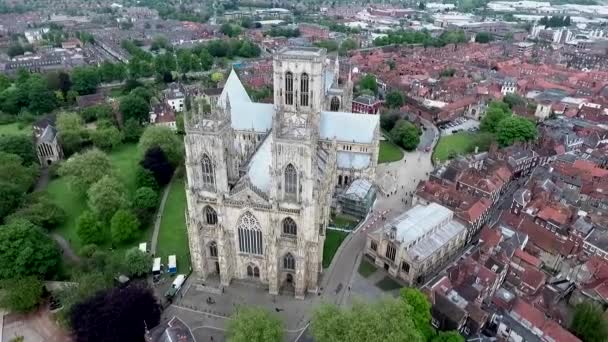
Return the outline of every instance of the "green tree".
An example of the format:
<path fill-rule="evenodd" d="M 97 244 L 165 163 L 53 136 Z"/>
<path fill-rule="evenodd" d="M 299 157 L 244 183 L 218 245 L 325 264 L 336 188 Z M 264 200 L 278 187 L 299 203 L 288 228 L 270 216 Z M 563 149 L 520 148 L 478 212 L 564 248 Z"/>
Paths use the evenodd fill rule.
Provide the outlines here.
<path fill-rule="evenodd" d="M 94 146 L 100 149 L 108 151 L 112 150 L 121 144 L 123 137 L 122 133 L 114 126 L 112 126 L 103 128 L 99 127 L 95 130 L 90 132 L 90 137 L 92 142 Z"/>
<path fill-rule="evenodd" d="M 57 107 L 57 98 L 53 95 L 53 91 L 48 88 L 46 80 L 39 75 L 32 75 L 28 81 L 28 99 L 29 104 L 28 109 L 33 113 L 37 115 L 50 112 Z"/>
<path fill-rule="evenodd" d="M 70 185 L 75 187 L 79 191 L 84 194 L 89 188 L 93 184 L 105 176 L 112 174 L 112 165 L 107 155 L 101 151 L 95 148 L 93 148 L 81 154 L 76 154 L 71 157 L 61 165 L 58 171 L 59 175 L 63 176 L 68 178 Z"/>
<path fill-rule="evenodd" d="M 143 128 L 137 119 L 132 118 L 126 120 L 122 128 L 122 132 L 124 137 L 124 142 L 137 142 L 140 138 L 143 131 Z"/>
<path fill-rule="evenodd" d="M 537 135 L 537 130 L 535 124 L 526 118 L 517 116 L 512 116 L 507 118 L 506 118 L 499 122 L 496 132 L 496 136 L 497 140 L 501 146 L 507 146 L 512 144 L 517 141 L 529 141 L 535 139 Z"/>
<path fill-rule="evenodd" d="M 411 318 L 417 330 L 421 333 L 425 340 L 429 340 L 434 336 L 435 332 L 431 325 L 431 304 L 425 296 L 420 290 L 413 288 L 405 288 L 400 291 L 400 299 L 404 301 L 412 308 L 412 314 Z"/>
<path fill-rule="evenodd" d="M 107 120 L 114 121 L 115 119 L 112 107 L 106 104 L 100 104 L 96 105 L 83 109 L 80 113 L 81 118 L 82 117 L 85 122 L 92 122 L 98 120 Z"/>
<path fill-rule="evenodd" d="M 605 342 L 608 335 L 608 321 L 603 316 L 603 310 L 599 307 L 591 303 L 583 302 L 575 307 L 574 317 L 571 324 L 570 329 L 574 334 L 586 342 Z"/>
<path fill-rule="evenodd" d="M 11 58 L 13 58 L 17 56 L 22 55 L 25 53 L 25 50 L 22 45 L 18 44 L 14 44 L 10 45 L 7 51 L 7 55 Z"/>
<path fill-rule="evenodd" d="M 149 254 L 140 250 L 136 247 L 135 247 L 128 250 L 125 255 L 125 272 L 128 276 L 133 277 L 142 277 L 148 274 L 150 271 L 152 263 L 152 256 Z"/>
<path fill-rule="evenodd" d="M 0 180 L 0 221 L 4 220 L 5 217 L 13 212 L 21 203 L 25 195 L 25 193 L 16 185 L 8 181 L 4 181 Z"/>
<path fill-rule="evenodd" d="M 101 81 L 100 75 L 96 68 L 92 67 L 78 67 L 73 70 L 71 80 L 72 78 L 72 89 L 76 91 L 80 95 L 92 94 L 96 92 L 97 87 Z"/>
<path fill-rule="evenodd" d="M 60 251 L 54 241 L 38 227 L 27 221 L 21 220 L 16 220 L 0 227 L 0 279 L 5 279 L 25 276 L 36 275 L 42 277 L 51 275 L 56 271 L 61 259 Z"/>
<path fill-rule="evenodd" d="M 92 211 L 94 213 L 99 217 L 102 222 L 108 222 L 119 209 L 126 207 L 128 202 L 123 183 L 122 184 L 115 178 L 105 175 L 90 187 L 87 193 L 88 197 L 88 204 Z"/>
<path fill-rule="evenodd" d="M 353 50 L 358 48 L 358 45 L 356 41 L 350 38 L 346 39 L 341 43 L 339 50 L 340 50 L 340 54 L 344 55 L 345 54 L 349 51 Z"/>
<path fill-rule="evenodd" d="M 149 187 L 142 187 L 137 189 L 133 200 L 133 208 L 138 217 L 141 222 L 145 222 L 153 215 L 156 208 L 158 204 L 158 195 L 155 190 Z"/>
<path fill-rule="evenodd" d="M 2 152 L 0 152 L 0 179 L 6 182 L 14 184 L 24 193 L 31 188 L 35 184 L 38 174 L 37 169 L 32 166 L 24 166 L 22 159 L 18 155 Z"/>
<path fill-rule="evenodd" d="M 126 122 L 127 120 L 132 119 L 137 120 L 140 124 L 149 122 L 150 105 L 145 99 L 139 96 L 130 94 L 123 97 L 120 101 L 119 109 L 123 116 L 123 120 Z"/>
<path fill-rule="evenodd" d="M 496 132 L 499 122 L 506 118 L 511 116 L 512 114 L 506 103 L 502 102 L 493 101 L 489 105 L 481 121 L 480 126 L 480 130 L 492 133 Z"/>
<path fill-rule="evenodd" d="M 173 166 L 177 166 L 183 157 L 183 146 L 178 136 L 170 128 L 159 126 L 148 126 L 145 130 L 140 139 L 138 146 L 139 150 L 144 153 L 153 147 L 158 147 L 162 149 Z"/>
<path fill-rule="evenodd" d="M 390 108 L 399 108 L 403 106 L 405 102 L 405 101 L 404 97 L 402 93 L 398 91 L 390 91 L 386 96 L 385 104 Z"/>
<path fill-rule="evenodd" d="M 143 167 L 138 166 L 136 173 L 136 184 L 138 188 L 142 188 L 146 187 L 151 189 L 158 190 L 159 187 L 157 182 L 155 179 L 153 172 Z"/>
<path fill-rule="evenodd" d="M 104 242 L 107 238 L 107 234 L 104 229 L 104 225 L 100 221 L 97 215 L 91 211 L 87 210 L 81 214 L 78 218 L 77 223 L 77 233 L 80 240 L 83 244 L 99 244 Z"/>
<path fill-rule="evenodd" d="M 280 319 L 266 309 L 246 307 L 239 307 L 229 322 L 227 330 L 228 339 L 233 342 L 278 342 L 282 341 L 284 336 L 282 323 Z"/>
<path fill-rule="evenodd" d="M 491 33 L 487 32 L 481 32 L 475 35 L 475 42 L 479 43 L 484 44 L 488 43 L 493 40 L 493 36 Z"/>
<path fill-rule="evenodd" d="M 323 304 L 314 311 L 311 324 L 312 334 L 316 342 L 338 342 L 342 341 L 355 342 L 380 341 L 402 341 L 419 342 L 426 341 L 422 334 L 417 330 L 411 317 L 412 309 L 405 301 L 387 298 L 373 303 L 365 303 L 357 302 L 353 304 L 351 308 L 340 308 L 334 305 Z"/>
<path fill-rule="evenodd" d="M 360 90 L 362 90 L 366 89 L 371 91 L 375 94 L 379 93 L 378 92 L 378 88 L 377 81 L 375 76 L 370 74 L 366 74 L 366 75 L 362 77 L 359 81 L 358 85 Z"/>
<path fill-rule="evenodd" d="M 65 211 L 54 202 L 48 198 L 48 195 L 42 192 L 36 192 L 30 195 L 29 195 L 25 205 L 12 214 L 7 218 L 7 222 L 10 222 L 14 220 L 27 220 L 35 225 L 49 230 L 59 225 L 65 218 Z"/>
<path fill-rule="evenodd" d="M 0 151 L 12 154 L 18 155 L 22 160 L 24 165 L 30 165 L 36 162 L 37 160 L 34 148 L 33 141 L 30 136 L 25 135 L 16 134 L 12 135 L 0 135 Z"/>
<path fill-rule="evenodd" d="M 522 106 L 526 104 L 526 100 L 522 97 L 516 94 L 509 93 L 503 97 L 502 101 L 508 105 L 510 109 L 511 109 L 518 106 Z"/>
<path fill-rule="evenodd" d="M 139 225 L 139 222 L 136 216 L 127 210 L 121 209 L 116 212 L 112 218 L 110 223 L 112 239 L 113 243 L 120 244 L 130 241 L 136 237 Z"/>
<path fill-rule="evenodd" d="M 76 130 L 80 130 L 84 129 L 84 123 L 82 119 L 78 114 L 71 112 L 62 112 L 57 116 L 56 123 L 57 129 L 61 132 Z"/>
<path fill-rule="evenodd" d="M 61 321 L 67 324 L 67 320 L 72 310 L 73 306 L 91 297 L 100 291 L 112 287 L 112 277 L 102 273 L 96 268 L 94 271 L 85 273 L 76 273 L 74 277 L 75 285 L 68 285 L 60 290 L 57 295 L 64 307 L 65 308 L 58 313 L 60 321 Z"/>
<path fill-rule="evenodd" d="M 380 119 L 380 125 L 382 129 L 388 132 L 392 130 L 396 123 L 401 117 L 400 113 L 397 111 L 390 111 L 386 113 L 382 113 Z"/>
<path fill-rule="evenodd" d="M 0 284 L 1 293 L 0 298 L 0 307 L 7 309 L 10 311 L 23 313 L 31 311 L 41 303 L 43 292 L 43 284 L 41 280 L 35 276 L 29 276 L 25 277 L 13 278 L 2 281 Z"/>
<path fill-rule="evenodd" d="M 420 132 L 416 126 L 409 122 L 402 119 L 397 121 L 390 133 L 394 140 L 398 142 L 405 150 L 410 151 L 414 150 L 418 145 L 420 141 Z"/>

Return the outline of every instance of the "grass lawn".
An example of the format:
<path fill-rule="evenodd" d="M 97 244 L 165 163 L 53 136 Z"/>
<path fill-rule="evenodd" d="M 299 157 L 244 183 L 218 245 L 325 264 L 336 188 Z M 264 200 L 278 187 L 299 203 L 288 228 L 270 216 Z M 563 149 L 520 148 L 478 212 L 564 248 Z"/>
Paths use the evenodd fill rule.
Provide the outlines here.
<path fill-rule="evenodd" d="M 0 125 L 0 135 L 4 135 L 23 134 L 30 134 L 32 133 L 31 129 L 31 125 L 25 125 L 21 128 L 20 129 L 19 123 L 12 123 L 8 124 Z"/>
<path fill-rule="evenodd" d="M 403 156 L 403 152 L 398 146 L 391 142 L 387 140 L 381 140 L 380 143 L 378 161 L 378 163 L 384 163 L 393 162 L 401 160 Z"/>
<path fill-rule="evenodd" d="M 358 273 L 362 275 L 362 276 L 366 278 L 375 273 L 377 269 L 376 266 L 369 262 L 366 258 L 362 258 L 360 264 L 358 268 Z"/>
<path fill-rule="evenodd" d="M 56 178 L 48 184 L 47 191 L 51 199 L 61 207 L 66 213 L 66 218 L 64 223 L 58 227 L 55 231 L 69 241 L 74 249 L 78 251 L 82 245 L 77 235 L 77 220 L 81 213 L 87 209 L 86 199 L 81 196 L 72 189 L 65 178 Z M 135 144 L 130 144 L 121 147 L 109 154 L 110 159 L 116 174 L 123 181 L 128 193 L 132 195 L 136 191 L 135 178 L 136 166 L 139 161 L 139 155 Z M 131 244 L 119 247 L 118 250 L 124 250 L 137 245 L 141 241 L 150 241 L 151 230 L 149 226 L 141 230 L 141 236 L 134 240 Z"/>
<path fill-rule="evenodd" d="M 164 210 L 159 232 L 156 256 L 162 258 L 163 263 L 168 263 L 167 259 L 169 255 L 176 254 L 178 273 L 188 273 L 190 266 L 190 258 L 187 231 L 185 219 L 186 197 L 184 179 L 180 178 L 175 178 L 171 184 Z"/>
<path fill-rule="evenodd" d="M 330 225 L 333 227 L 339 228 L 350 229 L 354 228 L 359 222 L 359 220 L 349 215 L 343 214 L 336 214 L 331 217 L 332 224 Z"/>
<path fill-rule="evenodd" d="M 400 289 L 402 286 L 394 280 L 388 276 L 385 276 L 384 278 L 377 283 L 376 284 L 377 287 L 384 291 L 392 291 L 390 290 Z"/>
<path fill-rule="evenodd" d="M 322 263 L 324 268 L 328 268 L 332 260 L 339 247 L 348 234 L 349 233 L 339 231 L 331 230 L 326 230 L 326 236 L 324 244 L 323 253 L 323 261 Z"/>
<path fill-rule="evenodd" d="M 480 151 L 487 151 L 491 143 L 493 138 L 491 134 L 482 132 L 473 133 L 465 132 L 461 132 L 451 135 L 441 137 L 433 153 L 433 158 L 442 161 L 449 159 L 457 154 L 464 154 L 474 152 L 476 146 L 478 146 Z"/>

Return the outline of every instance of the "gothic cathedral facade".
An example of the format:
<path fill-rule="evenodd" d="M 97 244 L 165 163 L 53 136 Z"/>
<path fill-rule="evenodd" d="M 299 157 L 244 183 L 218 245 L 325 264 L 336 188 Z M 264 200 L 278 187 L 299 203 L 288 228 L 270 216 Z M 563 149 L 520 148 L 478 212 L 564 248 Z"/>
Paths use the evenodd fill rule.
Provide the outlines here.
<path fill-rule="evenodd" d="M 203 279 L 218 275 L 222 286 L 228 286 L 234 279 L 258 282 L 268 287 L 270 294 L 287 293 L 302 299 L 308 291 L 316 291 L 322 270 L 323 248 L 333 193 L 336 186 L 361 177 L 374 179 L 378 150 L 379 116 L 346 112 L 352 98 L 352 84 L 349 77 L 344 87 L 339 85 L 338 62 L 333 66 L 326 58 L 325 50 L 314 48 L 285 48 L 273 57 L 274 104 L 253 103 L 233 70 L 219 98 L 211 107 L 198 97 L 188 99 L 188 108 L 185 123 L 186 130 L 187 212 L 188 237 L 193 268 L 197 276 Z"/>

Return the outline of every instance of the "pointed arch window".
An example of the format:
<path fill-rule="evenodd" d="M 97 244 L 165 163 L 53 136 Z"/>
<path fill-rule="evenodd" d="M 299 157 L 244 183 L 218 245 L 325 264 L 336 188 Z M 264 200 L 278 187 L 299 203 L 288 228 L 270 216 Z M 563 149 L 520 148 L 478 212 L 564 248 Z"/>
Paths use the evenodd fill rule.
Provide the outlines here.
<path fill-rule="evenodd" d="M 331 99 L 330 104 L 330 111 L 338 111 L 340 107 L 340 100 L 337 96 L 333 96 Z"/>
<path fill-rule="evenodd" d="M 290 71 L 285 74 L 285 104 L 288 105 L 293 105 L 293 75 Z"/>
<path fill-rule="evenodd" d="M 300 105 L 303 106 L 309 106 L 309 77 L 306 73 L 302 73 L 304 74 L 301 74 L 300 85 Z"/>
<path fill-rule="evenodd" d="M 297 235 L 297 226 L 295 222 L 292 218 L 288 217 L 283 220 L 283 233 L 289 235 Z"/>
<path fill-rule="evenodd" d="M 212 162 L 208 155 L 204 154 L 202 158 L 201 164 L 202 172 L 202 183 L 204 188 L 209 189 L 215 189 L 215 185 L 214 170 Z"/>
<path fill-rule="evenodd" d="M 217 243 L 214 241 L 212 241 L 209 245 L 209 253 L 210 257 L 218 258 L 218 254 Z"/>
<path fill-rule="evenodd" d="M 284 256 L 283 261 L 283 268 L 289 270 L 295 270 L 295 259 L 291 253 L 288 253 Z"/>
<path fill-rule="evenodd" d="M 295 196 L 297 189 L 297 182 L 298 178 L 296 169 L 295 168 L 292 164 L 288 164 L 285 170 L 285 193 L 288 194 L 294 194 Z"/>
<path fill-rule="evenodd" d="M 205 222 L 206 224 L 211 225 L 216 225 L 218 220 L 216 211 L 211 207 L 209 206 L 205 206 L 204 210 Z"/>
<path fill-rule="evenodd" d="M 263 254 L 263 247 L 262 234 L 259 222 L 250 212 L 246 212 L 239 220 L 238 226 L 239 248 L 240 252 L 261 255 Z"/>

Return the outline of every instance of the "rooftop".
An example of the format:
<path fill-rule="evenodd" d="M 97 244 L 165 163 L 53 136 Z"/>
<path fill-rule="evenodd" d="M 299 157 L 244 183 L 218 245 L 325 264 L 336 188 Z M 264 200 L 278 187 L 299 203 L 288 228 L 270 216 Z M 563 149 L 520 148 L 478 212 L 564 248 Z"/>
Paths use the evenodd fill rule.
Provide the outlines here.
<path fill-rule="evenodd" d="M 279 55 L 284 56 L 309 58 L 310 57 L 322 57 L 325 53 L 325 49 L 313 47 L 285 47 L 278 52 Z"/>
<path fill-rule="evenodd" d="M 432 203 L 426 206 L 418 205 L 400 215 L 384 228 L 390 229 L 396 227 L 396 239 L 407 246 L 411 243 L 416 241 L 423 237 L 437 227 L 441 225 L 445 225 L 453 216 L 453 212 L 449 209 L 435 203 Z"/>

